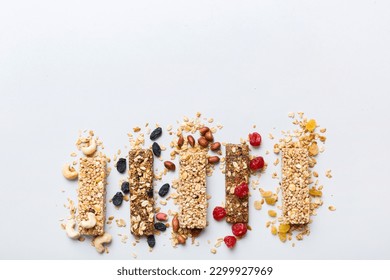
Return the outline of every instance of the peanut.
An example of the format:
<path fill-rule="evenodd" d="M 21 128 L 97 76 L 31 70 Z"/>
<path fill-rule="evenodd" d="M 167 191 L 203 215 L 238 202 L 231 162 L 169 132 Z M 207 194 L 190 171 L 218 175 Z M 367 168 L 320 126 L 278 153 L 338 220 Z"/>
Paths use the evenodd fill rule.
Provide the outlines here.
<path fill-rule="evenodd" d="M 208 157 L 208 162 L 211 164 L 215 164 L 219 162 L 220 160 L 221 159 L 217 156 L 210 156 L 212 157 Z"/>
<path fill-rule="evenodd" d="M 209 143 L 206 139 L 206 138 L 202 136 L 202 138 L 201 136 L 198 140 L 198 144 L 202 147 L 205 148 L 207 147 Z"/>
<path fill-rule="evenodd" d="M 213 135 L 211 131 L 209 131 L 204 135 L 207 140 L 211 142 L 215 139 L 214 138 Z"/>
<path fill-rule="evenodd" d="M 184 236 L 180 235 L 178 235 L 177 238 L 179 244 L 185 244 L 186 242 L 186 238 Z"/>
<path fill-rule="evenodd" d="M 179 228 L 179 221 L 177 215 L 175 215 L 172 221 L 172 226 L 173 230 L 175 233 L 178 232 Z"/>
<path fill-rule="evenodd" d="M 176 168 L 174 163 L 170 161 L 166 161 L 165 160 L 164 165 L 168 170 L 175 171 L 175 167 Z"/>
<path fill-rule="evenodd" d="M 221 146 L 220 142 L 215 142 L 210 145 L 210 149 L 213 151 L 216 151 L 220 149 L 221 147 Z"/>
<path fill-rule="evenodd" d="M 156 219 L 160 221 L 167 221 L 168 219 L 168 218 L 167 214 L 159 212 L 159 213 L 156 214 Z"/>
<path fill-rule="evenodd" d="M 184 139 L 182 135 L 180 135 L 177 143 L 178 147 L 181 148 L 184 143 Z"/>
<path fill-rule="evenodd" d="M 205 126 L 201 128 L 200 127 L 199 131 L 202 136 L 204 136 L 209 130 L 209 128 Z"/>
<path fill-rule="evenodd" d="M 191 146 L 192 147 L 196 146 L 195 145 L 195 140 L 193 136 L 189 135 L 187 137 L 188 142 Z"/>

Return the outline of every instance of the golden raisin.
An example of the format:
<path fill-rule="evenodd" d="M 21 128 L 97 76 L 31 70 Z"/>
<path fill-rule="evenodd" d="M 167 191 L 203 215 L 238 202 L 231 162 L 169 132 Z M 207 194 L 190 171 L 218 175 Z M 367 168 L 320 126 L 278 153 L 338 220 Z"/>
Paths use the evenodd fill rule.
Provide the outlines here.
<path fill-rule="evenodd" d="M 290 229 L 290 225 L 288 224 L 280 224 L 279 227 L 279 234 L 282 233 L 286 234 Z"/>
<path fill-rule="evenodd" d="M 276 211 L 272 210 L 268 210 L 268 213 L 270 217 L 276 217 L 277 215 Z"/>
<path fill-rule="evenodd" d="M 287 240 L 287 236 L 286 233 L 279 232 L 278 234 L 279 236 L 280 241 L 285 242 Z"/>
<path fill-rule="evenodd" d="M 321 197 L 322 195 L 322 191 L 318 190 L 314 187 L 312 187 L 311 189 L 310 187 L 309 194 L 312 196 L 317 197 Z"/>
<path fill-rule="evenodd" d="M 271 232 L 274 236 L 275 235 L 277 234 L 277 230 L 276 226 L 273 225 L 271 228 Z"/>
<path fill-rule="evenodd" d="M 318 155 L 319 150 L 318 147 L 317 142 L 313 142 L 309 147 L 308 151 L 310 156 L 314 156 Z"/>
<path fill-rule="evenodd" d="M 314 119 L 310 119 L 306 124 L 306 128 L 309 132 L 313 132 L 315 129 L 317 125 L 315 120 Z"/>

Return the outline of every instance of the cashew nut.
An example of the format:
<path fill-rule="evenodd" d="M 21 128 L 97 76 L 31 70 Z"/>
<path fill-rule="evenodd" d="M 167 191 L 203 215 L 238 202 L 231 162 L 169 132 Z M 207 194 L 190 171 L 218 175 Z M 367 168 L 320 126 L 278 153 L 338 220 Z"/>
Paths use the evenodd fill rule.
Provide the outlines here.
<path fill-rule="evenodd" d="M 89 146 L 86 147 L 82 147 L 81 149 L 84 154 L 88 156 L 92 155 L 96 152 L 97 148 L 96 140 L 93 137 L 89 142 Z"/>
<path fill-rule="evenodd" d="M 76 223 L 74 219 L 70 219 L 72 220 L 68 220 L 68 221 L 65 228 L 67 234 L 69 238 L 74 239 L 78 239 L 80 237 L 80 233 L 74 229 Z"/>
<path fill-rule="evenodd" d="M 71 164 L 65 164 L 62 169 L 62 173 L 65 178 L 69 180 L 73 180 L 77 178 L 78 176 L 78 172 L 74 169 L 75 168 L 69 165 Z"/>
<path fill-rule="evenodd" d="M 110 243 L 112 239 L 112 237 L 109 233 L 105 233 L 101 236 L 96 237 L 93 241 L 93 243 L 97 251 L 97 252 L 102 253 L 105 251 L 105 248 L 103 244 L 108 243 Z"/>
<path fill-rule="evenodd" d="M 88 217 L 88 221 L 81 221 L 79 224 L 79 226 L 84 228 L 87 229 L 93 228 L 96 224 L 96 221 L 95 214 L 91 212 L 87 213 Z"/>

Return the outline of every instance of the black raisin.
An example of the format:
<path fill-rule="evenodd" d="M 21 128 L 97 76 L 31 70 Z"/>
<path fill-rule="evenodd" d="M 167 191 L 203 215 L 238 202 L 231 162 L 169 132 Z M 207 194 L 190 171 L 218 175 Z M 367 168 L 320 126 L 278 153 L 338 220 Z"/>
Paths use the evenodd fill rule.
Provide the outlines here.
<path fill-rule="evenodd" d="M 150 135 L 150 139 L 153 141 L 160 137 L 162 134 L 162 128 L 160 127 L 156 128 Z"/>
<path fill-rule="evenodd" d="M 121 188 L 122 192 L 126 194 L 129 193 L 129 182 L 126 181 L 122 183 Z"/>
<path fill-rule="evenodd" d="M 155 239 L 154 235 L 149 235 L 147 238 L 147 242 L 149 246 L 149 247 L 153 248 L 154 247 L 156 242 Z"/>
<path fill-rule="evenodd" d="M 156 142 L 154 142 L 152 146 L 152 148 L 153 152 L 156 157 L 160 157 L 161 153 L 161 149 L 158 143 Z"/>
<path fill-rule="evenodd" d="M 159 192 L 158 192 L 161 197 L 164 197 L 169 192 L 170 186 L 167 182 L 166 184 L 165 184 L 160 188 Z"/>
<path fill-rule="evenodd" d="M 159 223 L 155 223 L 154 226 L 156 230 L 161 231 L 165 231 L 166 229 L 166 227 L 164 223 L 158 222 Z"/>
<path fill-rule="evenodd" d="M 120 173 L 124 173 L 126 170 L 126 159 L 124 158 L 120 158 L 117 163 L 117 171 Z"/>
<path fill-rule="evenodd" d="M 112 199 L 113 204 L 116 206 L 120 206 L 122 204 L 123 200 L 123 194 L 121 192 L 117 192 Z"/>
<path fill-rule="evenodd" d="M 153 188 L 150 188 L 147 192 L 147 194 L 149 198 L 153 198 L 154 193 L 153 192 Z"/>

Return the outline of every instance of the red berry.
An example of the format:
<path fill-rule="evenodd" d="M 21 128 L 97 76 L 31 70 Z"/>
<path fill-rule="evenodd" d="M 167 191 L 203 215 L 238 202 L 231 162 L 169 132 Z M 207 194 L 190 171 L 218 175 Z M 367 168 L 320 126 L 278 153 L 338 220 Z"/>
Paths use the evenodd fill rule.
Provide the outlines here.
<path fill-rule="evenodd" d="M 242 223 L 237 223 L 232 226 L 232 231 L 235 236 L 240 236 L 238 237 L 245 235 L 247 231 L 247 227 L 246 224 Z"/>
<path fill-rule="evenodd" d="M 235 246 L 236 242 L 236 237 L 234 236 L 227 236 L 224 238 L 224 242 L 228 248 L 231 248 Z"/>
<path fill-rule="evenodd" d="M 254 146 L 260 146 L 261 142 L 262 139 L 260 134 L 256 132 L 252 132 L 254 133 L 249 134 L 249 140 L 251 145 Z"/>
<path fill-rule="evenodd" d="M 242 198 L 248 195 L 249 191 L 248 185 L 245 182 L 235 187 L 234 193 L 237 197 Z"/>
<path fill-rule="evenodd" d="M 258 157 L 253 158 L 250 162 L 250 169 L 254 171 L 261 169 L 264 167 L 264 161 L 263 157 L 260 156 Z"/>
<path fill-rule="evenodd" d="M 223 219 L 226 215 L 226 210 L 222 207 L 218 206 L 214 208 L 213 212 L 213 216 L 215 220 L 219 221 Z"/>

